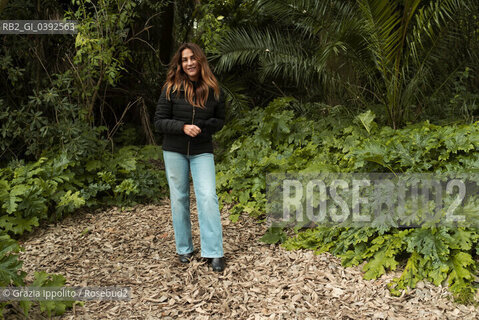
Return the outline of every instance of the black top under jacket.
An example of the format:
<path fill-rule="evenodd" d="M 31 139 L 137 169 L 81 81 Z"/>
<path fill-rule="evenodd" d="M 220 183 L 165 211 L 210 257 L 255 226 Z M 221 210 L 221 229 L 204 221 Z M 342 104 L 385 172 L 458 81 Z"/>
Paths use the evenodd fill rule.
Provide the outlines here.
<path fill-rule="evenodd" d="M 155 125 L 159 132 L 163 134 L 163 139 L 162 150 L 177 152 L 187 155 L 194 155 L 204 153 L 213 153 L 212 133 L 213 134 L 222 129 L 225 119 L 225 96 L 223 90 L 220 91 L 220 99 L 217 101 L 214 96 L 214 90 L 210 88 L 208 98 L 204 109 L 199 107 L 194 107 L 185 99 L 185 95 L 182 89 L 178 97 L 176 93 L 170 93 L 171 101 L 166 98 L 166 88 L 164 88 L 158 101 L 154 119 Z M 190 137 L 182 131 L 185 124 L 192 124 L 196 125 L 201 129 L 201 133 L 194 137 Z M 196 83 L 192 84 L 196 87 Z"/>

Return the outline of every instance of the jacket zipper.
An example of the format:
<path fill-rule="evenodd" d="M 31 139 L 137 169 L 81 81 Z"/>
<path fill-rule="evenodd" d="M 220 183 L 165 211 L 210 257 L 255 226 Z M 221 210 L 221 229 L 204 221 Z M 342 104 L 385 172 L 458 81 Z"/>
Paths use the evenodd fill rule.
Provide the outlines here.
<path fill-rule="evenodd" d="M 192 124 L 194 124 L 195 108 L 193 105 L 192 121 Z M 189 137 L 187 149 L 187 155 L 189 155 L 189 150 L 191 137 Z"/>

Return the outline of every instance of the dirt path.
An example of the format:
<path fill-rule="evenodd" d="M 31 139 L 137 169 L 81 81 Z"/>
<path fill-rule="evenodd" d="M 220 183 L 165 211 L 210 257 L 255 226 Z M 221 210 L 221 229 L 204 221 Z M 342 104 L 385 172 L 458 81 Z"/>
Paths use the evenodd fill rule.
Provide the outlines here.
<path fill-rule="evenodd" d="M 196 254 L 194 261 L 187 265 L 180 264 L 176 256 L 169 204 L 166 200 L 162 205 L 137 206 L 129 211 L 121 211 L 115 208 L 102 212 L 77 214 L 47 228 L 39 230 L 23 243 L 25 250 L 20 257 L 25 261 L 23 269 L 33 275 L 32 270 L 42 270 L 53 273 L 60 273 L 67 277 L 67 286 L 130 286 L 132 291 L 132 301 L 91 301 L 68 312 L 58 319 L 458 319 L 474 319 L 478 317 L 477 309 L 452 303 L 446 289 L 427 284 L 402 297 L 391 297 L 385 285 L 393 275 L 374 281 L 362 280 L 360 268 L 343 268 L 338 259 L 328 254 L 314 255 L 309 251 L 289 252 L 277 246 L 266 245 L 257 241 L 265 231 L 265 227 L 244 215 L 237 224 L 228 220 L 226 210 L 222 212 L 225 257 L 227 262 L 225 271 L 221 274 L 215 272 Z M 194 246 L 199 249 L 199 236 L 196 207 L 192 196 L 192 215 Z"/>

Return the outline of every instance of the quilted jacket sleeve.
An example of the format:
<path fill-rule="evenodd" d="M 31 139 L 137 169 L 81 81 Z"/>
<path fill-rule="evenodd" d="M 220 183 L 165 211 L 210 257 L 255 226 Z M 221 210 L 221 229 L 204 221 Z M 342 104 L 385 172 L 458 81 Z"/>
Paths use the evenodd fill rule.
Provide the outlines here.
<path fill-rule="evenodd" d="M 166 94 L 166 88 L 164 88 L 158 101 L 155 114 L 154 120 L 155 126 L 159 132 L 169 134 L 183 134 L 183 127 L 186 122 L 183 121 L 172 119 L 172 102 L 167 99 Z"/>
<path fill-rule="evenodd" d="M 212 135 L 223 128 L 225 121 L 225 96 L 223 90 L 221 91 L 219 102 L 215 108 L 214 116 L 206 120 L 199 120 L 197 124 L 199 126 L 203 133 Z"/>

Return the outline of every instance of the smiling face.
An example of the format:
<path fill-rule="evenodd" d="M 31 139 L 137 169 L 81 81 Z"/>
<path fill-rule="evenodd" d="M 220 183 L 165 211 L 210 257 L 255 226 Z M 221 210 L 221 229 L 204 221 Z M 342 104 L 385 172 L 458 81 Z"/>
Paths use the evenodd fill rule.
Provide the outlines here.
<path fill-rule="evenodd" d="M 199 80 L 200 72 L 200 65 L 198 62 L 191 49 L 187 48 L 185 48 L 182 52 L 182 68 L 185 73 L 186 73 L 190 80 L 195 81 Z"/>

